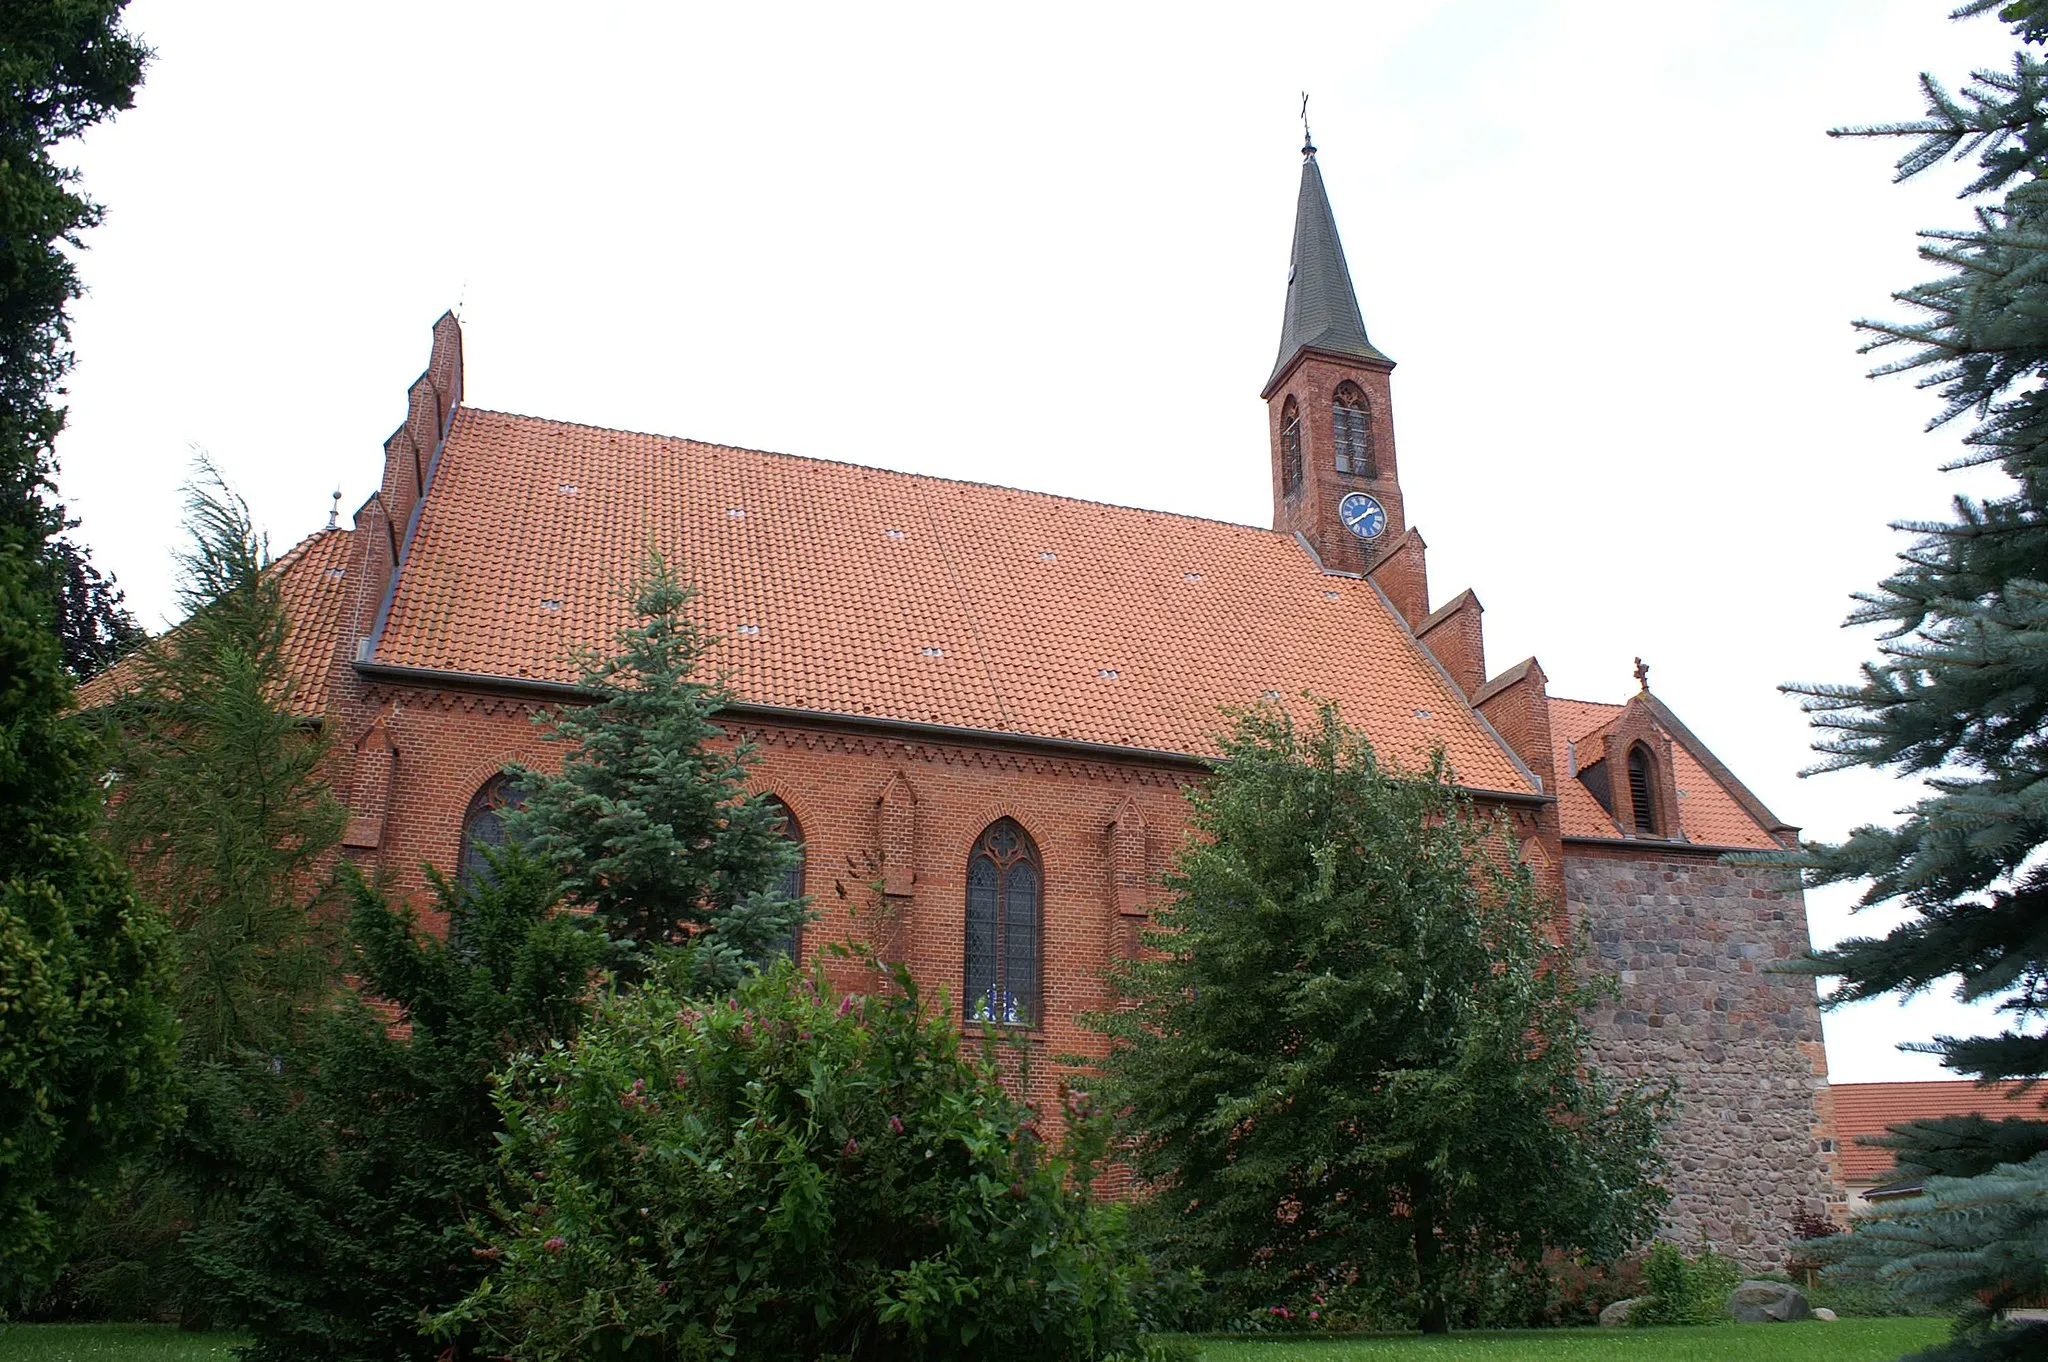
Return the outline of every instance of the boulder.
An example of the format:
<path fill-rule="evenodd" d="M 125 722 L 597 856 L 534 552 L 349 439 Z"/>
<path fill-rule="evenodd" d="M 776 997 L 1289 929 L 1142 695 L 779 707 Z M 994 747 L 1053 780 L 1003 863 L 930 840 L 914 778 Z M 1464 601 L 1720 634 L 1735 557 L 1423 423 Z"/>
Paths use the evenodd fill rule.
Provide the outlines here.
<path fill-rule="evenodd" d="M 1728 1309 L 1736 1321 L 1746 1323 L 1789 1322 L 1809 1318 L 1812 1313 L 1803 1294 L 1788 1284 L 1775 1282 L 1748 1280 L 1739 1284 L 1729 1296 Z"/>
<path fill-rule="evenodd" d="M 1628 1298 L 1611 1303 L 1600 1312 L 1598 1319 L 1599 1324 L 1604 1327 L 1618 1327 L 1627 1325 L 1631 1314 L 1642 1298 Z"/>
<path fill-rule="evenodd" d="M 1839 1318 L 1833 1310 L 1823 1307 L 1817 1307 L 1812 1309 L 1812 1316 L 1815 1320 L 1823 1322 L 1834 1322 Z"/>

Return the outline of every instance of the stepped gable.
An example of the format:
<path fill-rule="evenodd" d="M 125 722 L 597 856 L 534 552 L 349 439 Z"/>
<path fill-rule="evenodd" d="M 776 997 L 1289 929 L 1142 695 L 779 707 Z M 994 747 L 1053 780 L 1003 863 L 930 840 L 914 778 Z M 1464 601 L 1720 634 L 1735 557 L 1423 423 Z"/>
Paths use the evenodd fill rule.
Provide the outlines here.
<path fill-rule="evenodd" d="M 499 678 L 572 682 L 576 650 L 602 648 L 627 617 L 621 589 L 656 543 L 701 590 L 700 619 L 721 640 L 711 656 L 745 704 L 1211 756 L 1223 706 L 1250 704 L 1273 692 L 1304 713 L 1303 690 L 1329 698 L 1390 757 L 1412 763 L 1440 742 L 1466 786 L 1515 794 L 1536 794 L 1536 782 L 1472 711 L 1367 581 L 1320 572 L 1292 536 L 1245 526 L 838 463 L 463 408 L 455 418 L 372 660 L 377 664 Z"/>
<path fill-rule="evenodd" d="M 1831 1084 L 1844 1180 L 1857 1184 L 1883 1182 L 1893 1174 L 1894 1151 L 1858 1144 L 1858 1138 L 1885 1134 L 1894 1125 L 1949 1116 L 1980 1114 L 1994 1120 L 2012 1117 L 2043 1120 L 2044 1092 L 2023 1093 L 2020 1081 L 2001 1081 L 1982 1085 L 1968 1079 Z"/>
<path fill-rule="evenodd" d="M 1625 705 L 1552 697 L 1548 699 L 1558 767 L 1556 783 L 1563 837 L 1612 840 L 1624 836 L 1621 828 L 1570 769 L 1567 742 L 1574 744 L 1581 771 L 1601 756 L 1601 735 L 1622 715 Z M 1713 775 L 1681 734 L 1670 733 L 1681 830 L 1687 841 L 1707 846 L 1778 850 L 1782 845 L 1765 825 L 1745 809 L 1743 802 Z"/>
<path fill-rule="evenodd" d="M 306 538 L 269 566 L 268 571 L 279 579 L 288 626 L 284 652 L 292 687 L 291 712 L 305 718 L 319 718 L 327 714 L 329 666 L 341 634 L 343 610 L 347 600 L 347 574 L 352 531 L 337 528 L 319 531 Z M 109 704 L 131 691 L 137 683 L 136 666 L 131 657 L 94 677 L 78 689 L 79 708 L 88 710 Z"/>

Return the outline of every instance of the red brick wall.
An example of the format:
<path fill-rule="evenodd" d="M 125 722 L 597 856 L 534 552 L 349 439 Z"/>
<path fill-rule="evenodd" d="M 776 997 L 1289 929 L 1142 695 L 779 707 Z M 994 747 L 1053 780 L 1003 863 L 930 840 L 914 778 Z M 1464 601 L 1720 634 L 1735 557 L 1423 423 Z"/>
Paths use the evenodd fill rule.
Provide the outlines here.
<path fill-rule="evenodd" d="M 1275 529 L 1305 534 L 1329 569 L 1363 573 L 1371 560 L 1400 539 L 1407 525 L 1399 483 L 1390 392 L 1391 367 L 1330 360 L 1311 354 L 1300 360 L 1269 397 L 1269 413 Z M 1372 430 L 1377 478 L 1371 479 L 1337 473 L 1331 404 L 1338 385 L 1347 380 L 1357 383 L 1366 393 L 1372 405 Z M 1379 538 L 1368 543 L 1344 529 L 1336 514 L 1337 501 L 1349 490 L 1369 491 L 1385 506 L 1389 526 Z M 1303 481 L 1291 496 L 1283 492 L 1280 457 L 1281 413 L 1289 394 L 1296 398 L 1302 419 Z"/>

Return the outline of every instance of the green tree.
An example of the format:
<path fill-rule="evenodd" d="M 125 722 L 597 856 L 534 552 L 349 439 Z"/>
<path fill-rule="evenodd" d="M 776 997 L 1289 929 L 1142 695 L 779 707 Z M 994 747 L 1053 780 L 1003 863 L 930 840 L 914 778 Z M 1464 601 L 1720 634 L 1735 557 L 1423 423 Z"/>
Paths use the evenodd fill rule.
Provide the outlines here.
<path fill-rule="evenodd" d="M 1191 794 L 1194 833 L 1166 881 L 1173 899 L 1160 913 L 1148 956 L 1114 971 L 1120 1009 L 1096 1020 L 1118 1042 L 1106 1062 L 1105 1105 L 1123 1112 L 1137 1173 L 1156 1187 L 1162 1251 L 1171 1263 L 1203 1269 L 1242 1306 L 1296 1307 L 1330 1288 L 1361 1281 L 1392 1286 L 1424 1331 L 1443 1331 L 1460 1305 L 1456 1283 L 1497 1262 L 1535 1274 L 1550 1250 L 1610 1260 L 1652 1232 L 1665 1195 L 1657 1183 L 1661 1095 L 1615 1089 L 1585 1062 L 1580 1010 L 1590 1001 L 1506 829 L 1476 814 L 1439 757 L 1413 777 L 1388 768 L 1330 707 L 1304 732 L 1275 706 L 1240 715 L 1213 779 Z"/>
<path fill-rule="evenodd" d="M 52 156 L 53 146 L 130 103 L 145 54 L 118 26 L 120 3 L 24 0 L 0 8 L 0 1311 L 38 1291 L 65 1260 L 85 1211 L 170 1118 L 174 1022 L 161 1000 L 166 946 L 157 920 L 137 906 L 125 874 L 93 838 L 101 810 L 97 752 L 74 716 L 56 628 L 55 573 L 46 542 L 63 518 L 49 499 L 53 443 L 64 417 L 52 400 L 70 360 L 65 309 L 80 289 L 68 251 L 99 215 Z"/>
<path fill-rule="evenodd" d="M 165 911 L 180 944 L 176 996 L 189 1061 L 229 1058 L 246 1047 L 273 1054 L 289 1047 L 308 1008 L 324 999 L 337 977 L 333 943 L 318 908 L 328 892 L 326 862 L 340 838 L 345 815 L 326 784 L 327 738 L 294 710 L 295 685 L 284 650 L 289 626 L 279 580 L 245 506 L 205 463 L 186 493 L 187 526 L 193 543 L 180 557 L 185 620 L 133 660 L 135 686 L 115 715 L 119 728 L 109 831 L 114 845 L 129 859 L 144 896 Z"/>
<path fill-rule="evenodd" d="M 781 811 L 743 788 L 755 754 L 745 740 L 732 741 L 713 717 L 731 698 L 723 686 L 696 674 L 710 642 L 687 612 L 693 593 L 658 553 L 651 552 L 643 574 L 628 591 L 634 622 L 620 631 L 614 655 L 586 661 L 583 682 L 590 704 L 560 707 L 541 718 L 567 749 L 560 775 L 515 768 L 525 802 L 507 818 L 507 833 L 557 870 L 569 900 L 589 909 L 620 950 L 616 963 L 626 978 L 641 975 L 659 950 L 688 944 L 698 983 L 730 988 L 748 962 L 766 959 L 803 920 L 803 908 L 777 890 L 795 850 L 783 836 Z"/>
<path fill-rule="evenodd" d="M 74 679 L 82 681 L 106 669 L 147 636 L 125 605 L 124 594 L 111 577 L 104 576 L 94 567 L 84 546 L 65 537 L 49 545 L 57 576 L 57 630 L 62 644 L 64 665 Z"/>
<path fill-rule="evenodd" d="M 1897 178 L 1916 176 L 1953 157 L 1977 162 L 1963 195 L 1976 209 L 1971 226 L 1923 232 L 1922 258 L 1939 268 L 1937 278 L 1894 295 L 1913 315 L 1898 321 L 1861 321 L 1871 350 L 1898 353 L 1878 374 L 1911 374 L 1942 397 L 1931 427 L 1969 421 L 1961 466 L 1996 465 L 2007 475 L 2003 491 L 1985 498 L 1958 497 L 1948 520 L 1900 526 L 1915 536 L 1898 569 L 1859 600 L 1849 622 L 1880 629 L 1879 654 L 1854 685 L 1795 685 L 1820 732 L 1821 771 L 1863 765 L 1926 781 L 1926 794 L 1892 827 L 1861 826 L 1839 845 L 1810 845 L 1795 857 L 1812 883 L 1867 882 L 1859 907 L 1903 905 L 1908 917 L 1883 937 L 1856 937 L 1816 956 L 1811 968 L 1838 981 L 1828 1005 L 1935 987 L 1954 977 L 1961 998 L 1995 1001 L 2005 1025 L 1991 1037 L 1936 1037 L 1926 1047 L 1955 1071 L 1984 1079 L 2048 1077 L 2048 872 L 2039 853 L 2048 842 L 2048 486 L 2048 153 L 2048 69 L 2037 50 L 2048 36 L 2048 6 L 2027 0 L 2000 9 L 2023 41 L 2008 70 L 1979 71 L 1956 93 L 1924 74 L 1925 115 L 1917 120 L 1838 130 L 1842 135 L 1910 138 Z M 2001 1332 L 1975 1303 L 1979 1289 L 2005 1301 L 2048 1289 L 2039 1247 L 2003 1238 L 2023 1223 L 1976 1206 L 1956 1222 L 1960 1239 L 1978 1238 L 1975 1275 L 1909 1255 L 1888 1275 L 1907 1295 L 1942 1295 L 1964 1306 L 1968 1325 L 1942 1356 L 1989 1357 L 2048 1346 L 2048 1326 Z M 2003 1164 L 1978 1193 L 1949 1186 L 1929 1197 L 1955 1205 L 1981 1194 L 2048 1200 L 2048 1163 L 2025 1153 L 2048 1148 L 2048 1126 L 2002 1135 L 1999 1145 L 2026 1161 Z M 1900 1159 L 1948 1158 L 1961 1128 L 1909 1135 Z M 1893 1213 L 1909 1218 L 1940 1211 L 1917 1203 Z M 1977 0 L 1958 15 L 1987 13 L 1994 0 Z M 1866 1246 L 1886 1232 L 1859 1225 Z"/>
<path fill-rule="evenodd" d="M 573 1036 L 584 1014 L 601 939 L 577 916 L 555 912 L 559 889 L 551 872 L 513 846 L 496 859 L 493 873 L 457 887 L 435 875 L 432 887 L 450 926 L 447 941 L 417 931 L 412 915 L 353 878 L 349 962 L 362 994 L 344 993 L 305 1046 L 276 1065 L 254 1061 L 214 1075 L 230 1099 L 209 1104 L 224 1114 L 209 1151 L 240 1195 L 235 1209 L 202 1228 L 189 1248 L 199 1275 L 223 1314 L 254 1334 L 251 1359 L 431 1359 L 444 1355 L 452 1340 L 428 1338 L 422 1319 L 463 1299 L 488 1268 L 468 1225 L 487 1211 L 501 1184 L 498 1158 L 501 1124 L 493 1100 L 494 1076 L 510 1059 Z M 401 1031 L 366 998 L 395 1005 Z M 458 1339 L 458 1356 L 471 1355 L 468 1339 Z"/>

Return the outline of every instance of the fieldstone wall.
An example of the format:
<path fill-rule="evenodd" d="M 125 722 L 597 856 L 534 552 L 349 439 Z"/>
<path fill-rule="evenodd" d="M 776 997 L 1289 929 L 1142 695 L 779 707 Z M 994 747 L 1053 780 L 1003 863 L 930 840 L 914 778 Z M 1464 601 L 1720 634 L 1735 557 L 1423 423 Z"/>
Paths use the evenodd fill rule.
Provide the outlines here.
<path fill-rule="evenodd" d="M 1712 857 L 1653 846 L 1609 848 L 1571 845 L 1565 856 L 1566 901 L 1591 933 L 1595 967 L 1612 976 L 1618 995 L 1591 1017 L 1596 1061 L 1612 1075 L 1676 1082 L 1679 1111 L 1664 1140 L 1673 1194 L 1662 1236 L 1691 1248 L 1703 1237 L 1753 1270 L 1781 1269 L 1793 1216 L 1800 1211 L 1839 1217 L 1843 1203 L 1815 980 L 1766 970 L 1771 963 L 1796 958 L 1810 947 L 1803 897 L 1795 879 L 1783 871 L 1721 865 Z"/>

